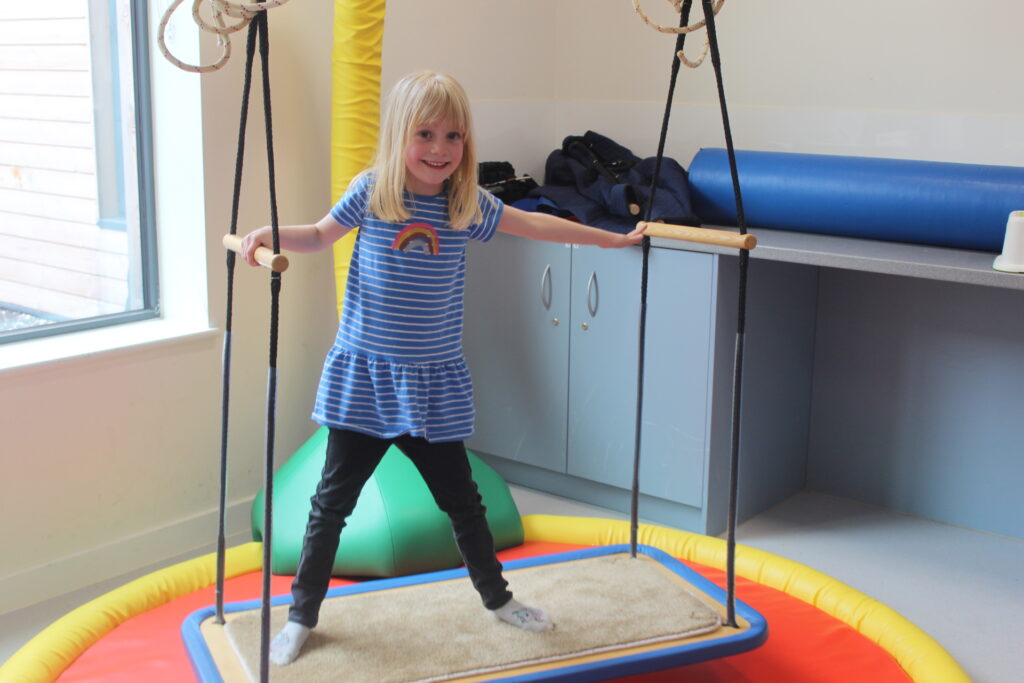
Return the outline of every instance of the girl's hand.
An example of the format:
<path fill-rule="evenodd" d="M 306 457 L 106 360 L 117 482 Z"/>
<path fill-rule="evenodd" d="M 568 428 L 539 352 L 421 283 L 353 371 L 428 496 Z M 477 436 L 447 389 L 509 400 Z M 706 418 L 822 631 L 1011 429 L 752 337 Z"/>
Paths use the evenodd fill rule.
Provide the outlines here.
<path fill-rule="evenodd" d="M 254 267 L 259 265 L 255 258 L 255 251 L 261 246 L 272 248 L 273 243 L 272 238 L 272 229 L 268 226 L 250 232 L 242 238 L 240 255 L 249 265 Z"/>
<path fill-rule="evenodd" d="M 610 242 L 600 245 L 605 248 L 620 248 L 634 245 L 639 243 L 643 238 L 645 226 L 641 224 L 637 226 L 634 230 L 627 234 L 622 234 L 607 232 Z"/>

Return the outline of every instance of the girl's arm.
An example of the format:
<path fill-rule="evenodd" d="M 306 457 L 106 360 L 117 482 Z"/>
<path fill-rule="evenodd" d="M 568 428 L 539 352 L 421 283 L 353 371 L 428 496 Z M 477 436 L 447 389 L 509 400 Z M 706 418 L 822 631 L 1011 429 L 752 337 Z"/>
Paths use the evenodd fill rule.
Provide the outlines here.
<path fill-rule="evenodd" d="M 321 250 L 329 246 L 346 234 L 351 229 L 340 225 L 329 212 L 328 214 L 315 224 L 302 225 L 279 226 L 280 245 L 282 250 L 307 253 Z M 255 253 L 256 249 L 261 246 L 272 248 L 272 230 L 269 225 L 249 233 L 242 240 L 241 254 L 249 265 L 256 266 Z"/>
<path fill-rule="evenodd" d="M 499 231 L 532 239 L 547 241 L 592 245 L 608 248 L 617 248 L 638 244 L 643 236 L 643 228 L 638 228 L 627 234 L 621 234 L 588 226 L 544 213 L 523 211 L 510 206 L 506 206 L 497 227 Z"/>

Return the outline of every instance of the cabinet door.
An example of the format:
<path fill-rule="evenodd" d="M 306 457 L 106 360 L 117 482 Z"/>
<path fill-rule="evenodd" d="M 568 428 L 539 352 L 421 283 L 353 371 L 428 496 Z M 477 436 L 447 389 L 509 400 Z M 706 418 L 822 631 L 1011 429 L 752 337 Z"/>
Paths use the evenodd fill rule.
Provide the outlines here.
<path fill-rule="evenodd" d="M 475 435 L 466 443 L 471 449 L 564 473 L 566 465 L 566 415 L 570 265 L 571 257 L 569 245 L 537 242 L 499 233 L 488 244 L 471 243 L 468 255 L 464 347 L 473 377 L 477 412 Z"/>
<path fill-rule="evenodd" d="M 702 508 L 704 501 L 709 405 L 710 369 L 712 336 L 714 255 L 667 249 L 651 249 L 650 254 L 644 393 L 644 406 L 640 489 L 642 493 Z"/>
<path fill-rule="evenodd" d="M 568 472 L 573 475 L 621 488 L 631 488 L 634 447 L 640 276 L 642 253 L 639 248 L 603 249 L 596 247 L 577 247 L 573 250 L 569 392 Z"/>

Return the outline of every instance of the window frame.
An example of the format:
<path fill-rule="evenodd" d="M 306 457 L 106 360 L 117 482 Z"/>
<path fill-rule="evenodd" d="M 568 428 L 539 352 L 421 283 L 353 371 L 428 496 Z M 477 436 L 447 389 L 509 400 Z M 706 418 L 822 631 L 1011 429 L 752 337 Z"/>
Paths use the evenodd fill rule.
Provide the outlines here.
<path fill-rule="evenodd" d="M 112 30 L 107 51 L 110 61 L 107 66 L 114 75 L 112 117 L 117 121 L 130 116 L 133 122 L 135 174 L 137 179 L 138 221 L 137 244 L 131 238 L 134 231 L 124 228 L 129 234 L 128 264 L 129 278 L 139 278 L 139 305 L 131 310 L 4 331 L 0 331 L 0 346 L 15 343 L 153 319 L 161 316 L 156 226 L 153 116 L 148 3 L 144 0 L 89 0 L 90 14 L 100 8 Z M 97 180 L 120 183 L 117 191 L 122 207 L 123 223 L 130 222 L 124 200 L 130 171 L 120 150 L 130 142 L 122 125 L 115 129 L 117 162 L 110 168 L 101 169 L 97 158 Z M 122 51 L 119 46 L 118 14 L 125 6 L 129 12 L 128 49 Z M 132 82 L 131 102 L 125 102 L 123 90 L 118 84 L 129 74 Z M 132 63 L 123 68 L 120 56 L 126 52 Z M 98 223 L 105 229 L 104 222 L 110 220 L 100 211 Z M 90 57 L 93 70 L 97 68 L 95 49 Z M 90 18 L 90 31 L 95 22 Z"/>

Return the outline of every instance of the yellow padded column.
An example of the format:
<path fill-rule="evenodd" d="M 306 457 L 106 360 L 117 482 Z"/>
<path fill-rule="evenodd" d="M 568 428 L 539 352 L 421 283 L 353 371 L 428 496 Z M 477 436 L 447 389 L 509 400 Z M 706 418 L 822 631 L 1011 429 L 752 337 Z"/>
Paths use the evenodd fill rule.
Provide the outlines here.
<path fill-rule="evenodd" d="M 381 61 L 386 0 L 335 0 L 335 16 L 332 64 L 332 84 L 331 189 L 333 201 L 340 197 L 353 177 L 366 168 L 372 160 L 377 141 L 379 125 Z M 338 312 L 340 316 L 355 235 L 354 231 L 334 245 L 334 254 Z"/>

